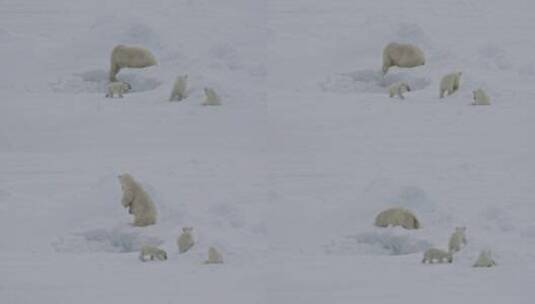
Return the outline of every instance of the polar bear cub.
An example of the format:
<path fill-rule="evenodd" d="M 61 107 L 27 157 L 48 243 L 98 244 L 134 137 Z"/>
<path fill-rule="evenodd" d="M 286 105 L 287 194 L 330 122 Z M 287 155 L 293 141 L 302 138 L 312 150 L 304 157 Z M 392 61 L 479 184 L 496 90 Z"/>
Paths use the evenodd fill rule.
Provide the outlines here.
<path fill-rule="evenodd" d="M 210 247 L 208 251 L 208 258 L 206 262 L 205 260 L 205 264 L 219 264 L 223 263 L 223 259 L 222 255 L 218 250 L 213 247 Z"/>
<path fill-rule="evenodd" d="M 184 75 L 182 76 L 178 76 L 175 81 L 171 94 L 169 101 L 180 101 L 186 98 L 187 96 L 187 83 L 188 75 Z"/>
<path fill-rule="evenodd" d="M 407 209 L 399 208 L 393 208 L 382 211 L 378 214 L 375 221 L 375 225 L 379 227 L 397 226 L 401 226 L 406 229 L 418 229 L 421 227 L 420 223 L 414 214 Z"/>
<path fill-rule="evenodd" d="M 436 260 L 438 263 L 442 263 L 445 261 L 449 262 L 447 263 L 452 263 L 453 259 L 453 256 L 451 252 L 449 252 L 439 249 L 435 248 L 431 248 L 427 250 L 426 250 L 424 254 L 424 259 L 423 257 L 422 263 L 434 263 Z"/>
<path fill-rule="evenodd" d="M 131 90 L 131 85 L 125 82 L 117 81 L 113 82 L 108 83 L 108 90 L 106 95 L 104 96 L 107 98 L 113 98 L 116 94 L 119 98 L 123 98 L 123 94 Z"/>
<path fill-rule="evenodd" d="M 143 246 L 140 252 L 139 259 L 144 262 L 148 260 L 152 260 L 156 259 L 160 261 L 168 260 L 167 259 L 167 254 L 164 250 L 151 246 Z"/>
<path fill-rule="evenodd" d="M 480 254 L 473 267 L 491 267 L 496 266 L 496 264 L 491 255 L 491 251 L 489 250 L 482 250 Z"/>
<path fill-rule="evenodd" d="M 177 238 L 177 244 L 179 251 L 179 253 L 183 253 L 187 252 L 190 248 L 192 248 L 195 242 L 192 233 L 193 228 L 191 227 L 183 227 L 183 231 L 181 235 Z"/>
<path fill-rule="evenodd" d="M 157 65 L 157 62 L 153 54 L 148 50 L 142 47 L 118 45 L 113 48 L 111 55 L 109 77 L 109 82 L 116 82 L 117 80 L 116 76 L 122 68 L 144 68 L 152 66 Z"/>
<path fill-rule="evenodd" d="M 388 90 L 390 98 L 394 98 L 392 97 L 397 96 L 401 99 L 404 99 L 403 93 L 405 92 L 409 92 L 412 90 L 411 89 L 407 83 L 403 82 L 399 82 L 390 86 Z"/>
<path fill-rule="evenodd" d="M 462 246 L 466 246 L 467 242 L 465 234 L 466 230 L 466 227 L 456 227 L 449 240 L 448 247 L 450 252 L 456 252 L 460 251 Z"/>
<path fill-rule="evenodd" d="M 410 68 L 420 66 L 425 64 L 425 58 L 424 54 L 422 50 L 415 46 L 410 44 L 394 43 L 389 43 L 383 50 L 383 65 L 382 70 L 384 75 L 387 73 L 390 67 L 396 66 L 402 68 Z"/>
<path fill-rule="evenodd" d="M 442 98 L 447 95 L 448 96 L 452 94 L 458 90 L 460 85 L 460 79 L 462 75 L 462 72 L 455 72 L 446 75 L 443 77 L 440 83 L 440 98 Z"/>
<path fill-rule="evenodd" d="M 473 101 L 472 105 L 490 105 L 490 99 L 488 95 L 481 89 L 480 88 L 474 91 L 473 92 L 473 97 L 474 103 Z"/>
<path fill-rule="evenodd" d="M 129 213 L 134 215 L 134 221 L 133 225 L 138 226 L 146 226 L 155 224 L 157 215 L 156 208 L 153 202 L 138 182 L 129 174 L 126 173 L 118 176 L 123 193 L 121 203 L 124 208 L 128 208 Z"/>
<path fill-rule="evenodd" d="M 219 96 L 216 93 L 214 89 L 210 88 L 204 88 L 205 97 L 205 101 L 201 104 L 211 106 L 221 105 L 221 101 Z"/>

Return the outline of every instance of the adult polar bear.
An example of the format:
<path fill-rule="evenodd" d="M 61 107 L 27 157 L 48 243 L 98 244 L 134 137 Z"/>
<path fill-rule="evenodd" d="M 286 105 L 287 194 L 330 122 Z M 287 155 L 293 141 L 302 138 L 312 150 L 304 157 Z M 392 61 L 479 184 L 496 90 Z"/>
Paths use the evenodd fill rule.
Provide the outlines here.
<path fill-rule="evenodd" d="M 396 66 L 402 68 L 410 68 L 419 66 L 425 64 L 425 57 L 423 51 L 419 48 L 413 45 L 409 44 L 405 44 L 397 43 L 393 42 L 388 44 L 383 50 L 383 74 L 387 73 L 390 67 Z"/>
<path fill-rule="evenodd" d="M 153 54 L 148 50 L 144 48 L 140 47 L 132 46 L 118 45 L 113 48 L 111 55 L 111 64 L 109 74 L 109 82 L 118 82 L 116 76 L 119 72 L 121 68 L 144 68 L 152 66 L 157 65 L 157 62 Z"/>
<path fill-rule="evenodd" d="M 135 181 L 133 177 L 130 174 L 126 173 L 118 176 L 123 191 L 123 195 L 121 203 L 124 208 L 129 208 L 129 213 L 134 215 L 134 221 L 133 225 L 138 226 L 146 226 L 155 224 L 157 215 L 156 209 L 154 204 L 147 193 L 143 189 L 139 183 Z"/>

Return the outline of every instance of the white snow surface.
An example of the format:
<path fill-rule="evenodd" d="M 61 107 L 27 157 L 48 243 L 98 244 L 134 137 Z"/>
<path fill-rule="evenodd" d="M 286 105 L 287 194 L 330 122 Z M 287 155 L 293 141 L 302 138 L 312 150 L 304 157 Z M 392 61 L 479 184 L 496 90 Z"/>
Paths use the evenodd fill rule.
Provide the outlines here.
<path fill-rule="evenodd" d="M 358 0 L 108 0 L 5 0 L 0 3 L 0 294 L 0 303 L 236 303 L 438 303 L 533 303 L 535 280 L 535 41 L 534 1 L 527 0 L 441 0 L 370 1 Z M 123 99 L 104 99 L 111 48 L 120 43 L 144 46 L 156 55 L 159 65 L 145 69 L 124 69 L 117 76 L 134 87 Z M 120 205 L 121 191 L 117 176 L 127 171 L 140 181 L 156 203 L 159 215 L 156 226 L 132 227 L 132 216 Z M 426 65 L 412 69 L 391 69 L 384 79 L 380 74 L 382 47 L 392 41 L 415 43 L 426 52 Z M 454 256 L 453 264 L 421 265 L 423 251 L 431 246 L 445 249 L 455 226 L 467 226 L 468 246 Z M 374 217 L 385 208 L 397 206 L 413 210 L 424 228 L 416 231 L 373 227 Z M 463 71 L 459 92 L 442 100 L 438 98 L 440 77 L 452 71 Z M 168 261 L 141 263 L 136 256 L 142 244 L 158 245 L 169 253 Z M 183 102 L 167 102 L 176 75 L 189 74 L 190 94 Z M 193 226 L 196 245 L 180 256 L 175 242 L 183 226 Z M 387 98 L 386 86 L 403 79 L 414 89 L 402 100 Z M 498 267 L 480 270 L 471 267 L 481 249 L 491 249 Z M 222 107 L 202 107 L 203 87 L 213 87 L 222 98 Z M 490 94 L 492 106 L 470 106 L 473 90 L 480 87 Z M 203 265 L 210 245 L 224 253 L 224 265 Z"/>

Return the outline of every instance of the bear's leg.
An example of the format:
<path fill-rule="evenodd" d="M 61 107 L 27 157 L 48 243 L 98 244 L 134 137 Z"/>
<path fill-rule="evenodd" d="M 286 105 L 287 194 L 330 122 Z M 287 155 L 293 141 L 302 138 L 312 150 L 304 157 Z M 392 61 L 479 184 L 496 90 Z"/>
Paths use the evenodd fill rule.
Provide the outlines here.
<path fill-rule="evenodd" d="M 116 64 L 112 63 L 110 68 L 109 77 L 109 81 L 112 82 L 116 82 L 117 80 L 116 76 L 119 72 L 120 71 L 120 67 Z"/>

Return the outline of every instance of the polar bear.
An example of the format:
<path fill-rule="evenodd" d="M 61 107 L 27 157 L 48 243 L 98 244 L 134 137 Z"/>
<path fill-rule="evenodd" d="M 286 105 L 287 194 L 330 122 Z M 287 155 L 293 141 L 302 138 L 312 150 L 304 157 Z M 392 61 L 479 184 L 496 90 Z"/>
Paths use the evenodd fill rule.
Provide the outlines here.
<path fill-rule="evenodd" d="M 195 244 L 194 239 L 192 233 L 193 228 L 191 227 L 183 227 L 183 231 L 181 235 L 177 238 L 177 244 L 179 251 L 179 253 L 184 253 L 188 251 Z"/>
<path fill-rule="evenodd" d="M 420 223 L 414 214 L 412 214 L 409 210 L 401 208 L 392 208 L 383 211 L 378 214 L 375 221 L 375 225 L 379 227 L 397 226 L 401 226 L 406 229 L 417 229 L 421 228 Z"/>
<path fill-rule="evenodd" d="M 413 45 L 409 44 L 405 44 L 397 43 L 393 42 L 388 44 L 383 50 L 383 66 L 382 70 L 384 75 L 388 72 L 389 68 L 395 66 L 402 68 L 410 68 L 425 65 L 425 57 L 423 51 L 419 48 Z"/>
<path fill-rule="evenodd" d="M 171 94 L 169 101 L 180 101 L 186 98 L 187 97 L 186 93 L 187 87 L 187 83 L 188 75 L 184 75 L 182 76 L 178 76 L 175 81 Z"/>
<path fill-rule="evenodd" d="M 156 208 L 149 196 L 143 189 L 140 184 L 136 182 L 130 174 L 126 173 L 118 176 L 123 192 L 123 196 L 121 202 L 122 206 L 129 209 L 129 213 L 134 215 L 134 221 L 133 225 L 138 226 L 146 226 L 155 224 L 157 215 Z"/>
<path fill-rule="evenodd" d="M 223 262 L 223 258 L 221 253 L 213 247 L 210 247 L 208 251 L 208 258 L 206 262 L 205 260 L 205 264 L 222 264 Z"/>
<path fill-rule="evenodd" d="M 151 246 L 143 246 L 140 252 L 139 259 L 144 262 L 148 260 L 146 259 L 152 260 L 156 259 L 160 261 L 167 260 L 167 254 L 164 250 Z"/>
<path fill-rule="evenodd" d="M 422 263 L 434 263 L 435 260 L 439 262 L 439 263 L 443 263 L 445 259 L 448 263 L 452 263 L 453 259 L 453 256 L 451 252 L 449 252 L 439 249 L 435 248 L 431 248 L 427 250 L 426 250 L 424 254 L 424 259 L 423 257 Z"/>
<path fill-rule="evenodd" d="M 488 95 L 481 89 L 480 88 L 478 89 L 473 91 L 473 97 L 474 103 L 473 101 L 472 105 L 490 105 L 490 99 Z"/>
<path fill-rule="evenodd" d="M 456 252 L 460 251 L 462 246 L 466 246 L 467 242 L 465 234 L 466 230 L 466 227 L 456 227 L 449 240 L 448 247 L 450 252 Z"/>
<path fill-rule="evenodd" d="M 446 94 L 447 92 L 447 96 L 451 95 L 452 94 L 458 90 L 460 85 L 460 79 L 462 75 L 462 72 L 455 72 L 446 75 L 443 77 L 440 83 L 440 98 L 443 98 Z"/>
<path fill-rule="evenodd" d="M 152 66 L 157 65 L 157 62 L 153 54 L 148 50 L 144 48 L 140 47 L 132 46 L 118 45 L 113 48 L 111 55 L 111 64 L 109 74 L 109 82 L 116 82 L 117 80 L 116 76 L 122 68 L 144 68 Z"/>
<path fill-rule="evenodd" d="M 206 105 L 211 106 L 221 105 L 220 97 L 216 94 L 215 90 L 211 88 L 204 88 L 205 98 L 206 96 L 204 103 L 203 101 L 202 105 Z"/>
<path fill-rule="evenodd" d="M 108 85 L 108 90 L 106 95 L 104 96 L 107 98 L 113 98 L 116 94 L 119 98 L 123 98 L 123 94 L 131 90 L 131 88 L 130 84 L 123 82 L 118 81 L 114 82 L 110 82 Z"/>
<path fill-rule="evenodd" d="M 482 250 L 480 254 L 473 267 L 491 267 L 496 266 L 496 262 L 493 259 L 491 255 L 491 251 L 489 250 Z"/>
<path fill-rule="evenodd" d="M 400 99 L 404 99 L 403 93 L 405 92 L 409 92 L 412 90 L 411 89 L 408 84 L 407 84 L 404 82 L 399 82 L 390 86 L 388 90 L 390 98 L 392 98 L 397 95 Z"/>

